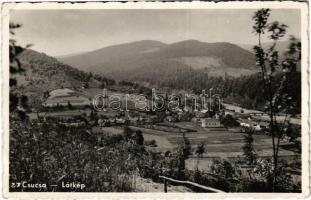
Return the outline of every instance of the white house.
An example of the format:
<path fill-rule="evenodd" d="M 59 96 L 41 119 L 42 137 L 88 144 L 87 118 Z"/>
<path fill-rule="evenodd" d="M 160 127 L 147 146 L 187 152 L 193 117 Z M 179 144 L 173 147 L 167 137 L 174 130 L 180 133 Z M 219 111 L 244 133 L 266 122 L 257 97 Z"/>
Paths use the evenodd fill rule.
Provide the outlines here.
<path fill-rule="evenodd" d="M 243 128 L 251 128 L 255 130 L 253 131 L 262 131 L 262 127 L 259 123 L 253 122 L 249 120 L 250 121 L 240 121 L 240 126 Z"/>
<path fill-rule="evenodd" d="M 200 125 L 204 128 L 212 128 L 221 127 L 220 121 L 218 119 L 210 118 L 202 118 L 201 120 L 201 124 L 203 125 Z"/>

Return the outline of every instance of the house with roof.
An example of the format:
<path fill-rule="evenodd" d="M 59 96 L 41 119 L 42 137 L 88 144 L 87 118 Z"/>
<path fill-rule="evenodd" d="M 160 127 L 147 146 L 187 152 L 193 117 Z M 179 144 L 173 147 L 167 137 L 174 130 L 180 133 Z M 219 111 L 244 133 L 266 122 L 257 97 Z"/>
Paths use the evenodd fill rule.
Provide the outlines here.
<path fill-rule="evenodd" d="M 201 121 L 201 126 L 204 128 L 215 128 L 222 127 L 222 126 L 219 120 L 215 118 L 202 118 Z"/>
<path fill-rule="evenodd" d="M 165 121 L 170 122 L 174 122 L 174 120 L 173 116 L 166 116 L 165 119 Z"/>
<path fill-rule="evenodd" d="M 255 131 L 261 131 L 265 130 L 269 128 L 269 123 L 262 121 L 261 122 L 253 121 L 250 119 L 246 120 L 238 120 L 238 122 L 239 122 L 243 132 L 246 130 L 244 129 L 251 128 Z"/>
<path fill-rule="evenodd" d="M 207 117 L 209 113 L 208 114 L 208 110 L 203 110 L 195 112 L 195 117 L 199 118 L 203 118 Z"/>

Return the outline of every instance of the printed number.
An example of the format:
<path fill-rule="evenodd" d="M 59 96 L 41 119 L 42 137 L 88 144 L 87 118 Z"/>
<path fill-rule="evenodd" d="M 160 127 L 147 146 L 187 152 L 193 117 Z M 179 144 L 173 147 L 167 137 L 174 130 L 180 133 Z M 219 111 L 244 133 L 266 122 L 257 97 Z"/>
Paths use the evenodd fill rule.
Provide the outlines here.
<path fill-rule="evenodd" d="M 22 185 L 21 184 L 20 182 L 15 183 L 14 181 L 12 184 L 11 182 L 11 188 L 18 188 Z"/>

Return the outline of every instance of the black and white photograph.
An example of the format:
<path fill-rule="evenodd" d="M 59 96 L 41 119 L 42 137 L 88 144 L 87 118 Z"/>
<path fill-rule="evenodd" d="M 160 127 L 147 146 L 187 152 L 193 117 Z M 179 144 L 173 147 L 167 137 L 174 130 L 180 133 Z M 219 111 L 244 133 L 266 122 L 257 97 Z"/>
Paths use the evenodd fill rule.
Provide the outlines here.
<path fill-rule="evenodd" d="M 257 193 L 299 195 L 308 194 L 309 146 L 308 131 L 308 76 L 307 4 L 303 2 L 261 2 L 252 7 L 252 2 L 239 3 L 235 2 L 212 5 L 202 3 L 192 7 L 195 3 L 147 3 L 145 7 L 129 3 L 101 4 L 92 8 L 79 4 L 28 4 L 24 8 L 22 4 L 6 8 L 8 14 L 2 30 L 4 37 L 2 58 L 8 60 L 1 66 L 4 72 L 2 101 L 4 139 L 3 162 L 5 173 L 3 184 L 8 197 L 12 194 L 36 194 L 43 198 L 48 194 L 106 194 L 125 194 L 146 193 L 161 194 L 163 199 L 170 194 L 214 194 L 247 193 L 249 197 L 256 197 Z"/>

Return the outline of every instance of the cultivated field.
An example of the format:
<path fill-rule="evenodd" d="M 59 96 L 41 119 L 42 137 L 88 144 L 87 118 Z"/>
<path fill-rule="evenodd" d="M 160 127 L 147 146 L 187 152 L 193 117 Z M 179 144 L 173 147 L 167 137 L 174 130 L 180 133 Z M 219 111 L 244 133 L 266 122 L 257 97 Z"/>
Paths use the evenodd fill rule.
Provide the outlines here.
<path fill-rule="evenodd" d="M 243 133 L 234 133 L 224 128 L 202 128 L 198 124 L 191 122 L 181 122 L 173 124 L 182 128 L 192 129 L 196 131 L 185 133 L 190 142 L 194 151 L 197 145 L 203 142 L 205 145 L 205 152 L 202 158 L 198 159 L 195 154 L 189 159 L 187 161 L 187 166 L 192 169 L 198 165 L 199 169 L 207 169 L 211 163 L 213 158 L 220 158 L 235 159 L 243 156 L 243 152 L 242 148 L 244 144 L 244 140 Z M 137 127 L 130 127 L 135 130 L 139 129 L 143 132 L 145 140 L 150 140 L 154 139 L 158 146 L 155 148 L 160 151 L 174 150 L 182 140 L 182 133 L 177 133 L 167 132 L 156 130 Z M 261 157 L 272 157 L 272 144 L 271 137 L 261 134 L 254 134 L 254 147 L 258 156 Z M 282 144 L 284 146 L 289 142 L 281 142 L 281 146 L 279 154 L 282 159 L 291 160 L 297 158 L 298 155 L 291 151 L 282 148 Z"/>
<path fill-rule="evenodd" d="M 44 116 L 45 114 L 45 117 L 51 116 L 54 117 L 68 117 L 79 116 L 85 113 L 86 115 L 90 115 L 91 111 L 91 109 L 90 108 L 86 108 L 84 109 L 66 110 L 62 111 L 58 111 L 42 112 L 38 113 L 40 116 Z M 106 111 L 98 111 L 97 114 L 105 116 L 109 118 L 111 117 L 115 117 L 116 116 L 118 112 L 110 109 Z M 28 115 L 30 119 L 37 119 L 37 113 L 30 113 Z"/>

